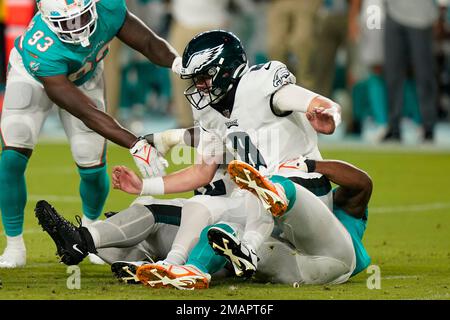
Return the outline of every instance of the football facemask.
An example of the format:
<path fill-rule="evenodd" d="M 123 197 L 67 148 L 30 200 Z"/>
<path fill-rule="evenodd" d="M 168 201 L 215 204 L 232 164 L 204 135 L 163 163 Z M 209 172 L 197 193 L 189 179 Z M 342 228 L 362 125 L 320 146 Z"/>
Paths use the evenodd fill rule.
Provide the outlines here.
<path fill-rule="evenodd" d="M 95 32 L 97 25 L 97 14 L 95 0 L 38 0 L 38 7 L 44 21 L 47 25 L 58 37 L 63 42 L 73 44 L 81 44 L 84 48 L 90 45 L 89 37 Z"/>

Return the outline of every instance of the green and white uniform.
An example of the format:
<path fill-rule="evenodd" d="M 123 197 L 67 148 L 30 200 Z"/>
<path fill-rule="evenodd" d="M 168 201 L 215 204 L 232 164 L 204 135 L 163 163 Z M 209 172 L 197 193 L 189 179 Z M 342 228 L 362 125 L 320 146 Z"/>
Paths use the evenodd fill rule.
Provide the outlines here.
<path fill-rule="evenodd" d="M 89 37 L 90 45 L 86 47 L 62 42 L 43 20 L 40 13 L 36 14 L 24 34 L 17 38 L 10 55 L 6 89 L 0 125 L 3 150 L 0 162 L 0 184 L 2 188 L 0 195 L 0 207 L 6 235 L 10 237 L 22 235 L 23 230 L 24 210 L 27 198 L 25 175 L 29 157 L 9 148 L 21 148 L 33 150 L 45 121 L 55 104 L 49 98 L 39 78 L 61 75 L 66 76 L 87 96 L 91 99 L 99 110 L 106 111 L 103 72 L 103 59 L 108 51 L 108 44 L 119 31 L 125 20 L 127 9 L 124 0 L 100 0 L 95 3 L 98 17 L 96 31 Z M 58 108 L 59 116 L 71 146 L 72 155 L 79 168 L 80 181 L 80 194 L 82 202 L 83 214 L 93 221 L 101 214 L 109 189 L 109 181 L 105 166 L 106 154 L 106 139 L 89 128 L 80 120 L 62 108 Z"/>
<path fill-rule="evenodd" d="M 48 98 L 38 77 L 65 75 L 85 94 L 91 98 L 100 110 L 105 110 L 103 71 L 103 58 L 108 54 L 108 45 L 123 25 L 127 9 L 124 0 L 101 0 L 96 3 L 98 16 L 96 32 L 90 37 L 90 45 L 86 47 L 62 42 L 48 27 L 42 19 L 40 12 L 36 14 L 24 34 L 16 39 L 14 48 L 11 53 L 9 64 L 9 68 L 1 126 L 3 144 L 7 146 L 34 149 L 41 128 L 53 105 L 52 101 Z M 102 161 L 105 139 L 86 127 L 80 120 L 75 118 L 64 110 L 60 109 L 59 114 L 68 137 L 72 146 L 72 152 L 76 162 L 79 166 L 88 167 L 99 165 Z M 82 140 L 82 147 L 76 146 L 80 139 Z"/>

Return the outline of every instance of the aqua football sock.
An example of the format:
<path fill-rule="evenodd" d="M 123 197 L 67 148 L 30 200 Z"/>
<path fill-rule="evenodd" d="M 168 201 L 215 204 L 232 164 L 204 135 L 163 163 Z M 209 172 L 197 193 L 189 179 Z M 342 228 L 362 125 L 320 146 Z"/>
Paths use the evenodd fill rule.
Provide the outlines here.
<path fill-rule="evenodd" d="M 79 168 L 79 174 L 81 179 L 79 191 L 82 201 L 83 214 L 91 220 L 96 220 L 101 214 L 109 192 L 109 178 L 107 172 L 106 165 L 102 167 L 93 169 L 91 168 Z"/>
<path fill-rule="evenodd" d="M 216 254 L 215 252 L 209 244 L 207 234 L 209 229 L 214 226 L 236 235 L 235 230 L 230 226 L 226 224 L 217 224 L 206 227 L 202 231 L 199 240 L 197 244 L 192 250 L 187 261 L 186 265 L 193 265 L 201 271 L 205 273 L 212 274 L 218 271 L 224 267 L 227 261 L 228 260 L 224 257 Z"/>
<path fill-rule="evenodd" d="M 12 150 L 3 150 L 0 162 L 0 183 L 1 187 L 0 198 L 0 207 L 2 215 L 2 219 L 6 235 L 10 237 L 15 237 L 23 233 L 24 214 L 24 210 L 27 200 L 27 195 L 25 177 L 25 172 L 29 158 L 19 152 Z"/>

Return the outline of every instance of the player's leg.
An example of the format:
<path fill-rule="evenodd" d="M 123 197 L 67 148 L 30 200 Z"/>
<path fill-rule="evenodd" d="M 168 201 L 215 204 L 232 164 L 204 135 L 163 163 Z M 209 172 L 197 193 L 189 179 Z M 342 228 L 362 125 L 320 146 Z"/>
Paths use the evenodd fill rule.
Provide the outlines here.
<path fill-rule="evenodd" d="M 338 284 L 347 281 L 350 275 L 348 273 L 349 268 L 347 264 L 340 260 L 329 256 L 317 256 L 304 254 L 295 249 L 291 244 L 284 240 L 271 237 L 268 241 L 265 242 L 259 251 L 260 260 L 257 273 L 255 275 L 255 280 L 265 282 L 280 283 L 292 285 L 296 286 L 306 284 Z"/>
<path fill-rule="evenodd" d="M 85 126 L 83 122 L 62 109 L 59 112 L 65 131 L 70 143 L 73 157 L 77 165 L 80 178 L 79 192 L 82 202 L 83 220 L 83 225 L 87 226 L 97 220 L 102 212 L 107 197 L 109 192 L 109 178 L 107 173 L 106 158 L 106 139 Z M 95 104 L 100 110 L 105 111 L 104 87 L 103 80 L 99 74 L 79 88 L 96 103 Z M 94 257 L 90 257 L 92 263 L 101 263 Z"/>
<path fill-rule="evenodd" d="M 177 232 L 179 226 L 162 223 L 156 223 L 148 237 L 142 242 L 130 248 L 106 248 L 98 250 L 98 255 L 107 262 L 111 264 L 111 270 L 115 277 L 124 282 L 130 284 L 141 283 L 136 274 L 137 270 L 140 266 L 152 263 L 167 256 Z"/>
<path fill-rule="evenodd" d="M 283 238 L 289 241 L 298 250 L 302 253 L 298 261 L 301 268 L 303 279 L 298 280 L 302 283 L 309 283 L 313 281 L 317 283 L 330 283 L 346 281 L 350 276 L 355 266 L 355 255 L 351 237 L 343 226 L 324 203 L 315 195 L 305 188 L 280 175 L 271 178 L 275 184 L 285 190 L 289 204 L 287 212 L 276 220 L 277 224 L 281 229 Z M 251 168 L 245 168 L 251 172 L 250 178 L 257 182 L 258 194 L 263 202 L 265 191 L 275 189 L 271 181 L 264 180 L 261 174 Z M 244 166 L 233 166 L 232 176 L 243 176 L 238 172 L 243 170 Z M 251 188 L 248 183 L 242 187 Z"/>
<path fill-rule="evenodd" d="M 105 220 L 93 223 L 85 227 L 80 220 L 81 225 L 77 228 L 63 217 L 49 204 L 45 201 L 41 201 L 36 205 L 35 212 L 40 224 L 43 228 L 53 239 L 57 248 L 57 252 L 63 262 L 67 264 L 77 264 L 83 260 L 89 253 L 98 253 L 97 249 L 114 248 L 124 248 L 128 250 L 140 244 L 147 239 L 152 232 L 155 232 L 155 223 L 163 220 L 167 220 L 168 210 L 164 211 L 162 203 L 157 205 L 159 206 L 135 204 Z M 180 208 L 167 204 L 166 207 L 174 207 L 179 211 L 175 212 L 170 212 L 170 217 L 179 223 L 181 212 Z M 117 258 L 109 257 L 106 255 L 111 252 L 102 251 L 102 256 L 105 260 L 110 262 Z M 156 209 L 160 209 L 160 214 L 156 213 Z M 165 200 L 165 202 L 169 202 L 173 200 Z M 151 249 L 147 247 L 147 252 Z"/>
<path fill-rule="evenodd" d="M 0 162 L 0 183 L 1 187 L 0 198 L 0 206 L 5 233 L 7 237 L 7 245 L 3 254 L 0 258 L 0 268 L 23 266 L 26 262 L 26 251 L 23 239 L 24 210 L 27 200 L 25 173 L 32 151 L 37 141 L 40 130 L 51 108 L 52 104 L 41 85 L 30 76 L 28 76 L 23 66 L 18 63 L 13 63 L 9 71 L 1 119 L 1 131 L 2 152 Z M 17 54 L 14 49 L 11 53 L 11 61 Z"/>
<path fill-rule="evenodd" d="M 299 277 L 296 281 L 300 284 L 311 284 L 340 283 L 346 281 L 351 275 L 355 267 L 355 254 L 351 238 L 347 231 L 344 227 L 332 213 L 325 204 L 321 201 L 312 193 L 300 185 L 295 184 L 296 199 L 292 208 L 287 214 L 282 217 L 278 218 L 277 224 L 282 231 L 282 237 L 290 242 L 301 253 L 294 256 L 297 264 L 292 264 L 293 268 L 298 268 Z M 294 259 L 287 254 L 283 255 L 289 259 Z M 279 254 L 283 254 L 283 251 L 278 251 Z M 279 259 L 285 259 L 280 256 Z"/>
<path fill-rule="evenodd" d="M 228 214 L 238 216 L 243 214 L 241 209 L 242 205 L 242 199 L 218 196 L 198 195 L 188 200 L 184 205 L 182 211 L 180 227 L 171 249 L 165 260 L 166 263 L 176 265 L 182 265 L 186 263 L 189 253 L 197 242 L 201 231 L 207 226 L 221 220 L 224 215 Z"/>
<path fill-rule="evenodd" d="M 216 254 L 208 242 L 208 233 L 211 228 L 219 229 L 236 236 L 235 228 L 225 223 L 218 223 L 213 225 L 205 227 L 200 234 L 199 240 L 189 255 L 189 258 L 186 264 L 182 266 L 157 264 L 155 265 L 144 265 L 138 268 L 137 276 L 141 282 L 148 286 L 156 288 L 167 287 L 181 289 L 204 289 L 208 288 L 211 279 L 211 275 L 217 272 L 223 268 L 227 261 L 225 257 Z"/>
<path fill-rule="evenodd" d="M 262 202 L 257 200 L 252 193 L 244 191 L 240 196 L 244 198 L 243 207 L 239 209 L 243 211 L 247 214 L 243 232 L 240 232 L 239 237 L 220 227 L 211 227 L 208 233 L 209 243 L 216 253 L 225 257 L 232 265 L 237 276 L 251 277 L 257 269 L 258 258 L 257 253 L 264 241 L 269 237 L 273 230 L 274 222 L 270 212 L 264 207 Z M 231 222 L 231 219 L 226 220 Z"/>
<path fill-rule="evenodd" d="M 245 213 L 242 209 L 243 205 L 242 197 L 217 196 L 199 195 L 190 199 L 184 204 L 182 212 L 181 224 L 174 241 L 171 250 L 168 254 L 166 259 L 157 263 L 145 266 L 140 276 L 138 275 L 144 284 L 157 288 L 162 286 L 162 279 L 171 279 L 176 274 L 186 276 L 191 276 L 193 272 L 198 277 L 197 270 L 185 269 L 181 266 L 186 263 L 189 253 L 197 242 L 202 231 L 206 226 L 222 219 L 230 219 L 237 220 L 238 223 L 245 224 Z M 178 278 L 172 285 L 180 289 L 193 289 L 190 285 L 180 283 Z"/>

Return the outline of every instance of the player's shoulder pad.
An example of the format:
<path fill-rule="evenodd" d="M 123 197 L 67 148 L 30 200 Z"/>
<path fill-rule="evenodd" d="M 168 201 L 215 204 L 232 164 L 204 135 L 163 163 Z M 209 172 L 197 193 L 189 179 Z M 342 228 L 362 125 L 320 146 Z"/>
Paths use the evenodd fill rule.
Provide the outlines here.
<path fill-rule="evenodd" d="M 42 21 L 36 20 L 36 22 L 28 29 L 23 38 L 21 54 L 24 66 L 31 75 L 36 76 L 49 76 L 63 74 L 67 73 L 66 52 L 64 47 L 56 36 Z M 38 32 L 42 33 L 41 41 L 37 43 L 30 42 L 33 37 Z"/>
<path fill-rule="evenodd" d="M 126 18 L 127 8 L 125 0 L 99 0 L 97 3 L 97 12 L 99 17 L 102 21 L 116 32 L 122 27 Z"/>
<path fill-rule="evenodd" d="M 96 5 L 104 8 L 109 11 L 122 10 L 126 9 L 126 1 L 124 0 L 98 0 Z"/>
<path fill-rule="evenodd" d="M 287 84 L 295 84 L 296 80 L 295 76 L 290 72 L 286 65 L 281 62 L 273 60 L 266 63 L 252 66 L 247 73 L 247 77 L 250 83 L 252 83 L 256 88 L 260 88 L 266 94 L 270 95 L 279 90 L 283 86 Z"/>

